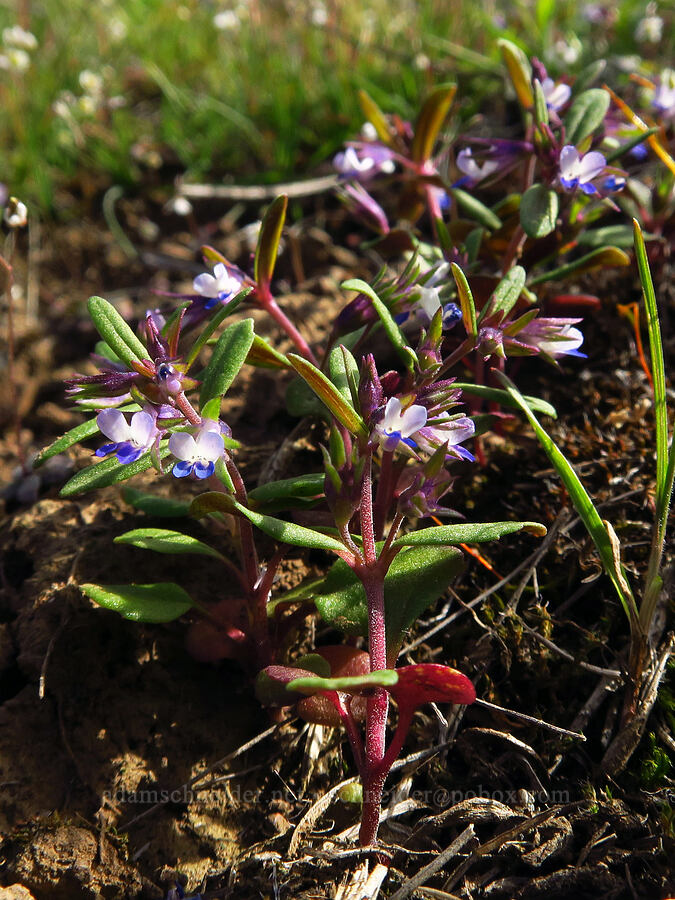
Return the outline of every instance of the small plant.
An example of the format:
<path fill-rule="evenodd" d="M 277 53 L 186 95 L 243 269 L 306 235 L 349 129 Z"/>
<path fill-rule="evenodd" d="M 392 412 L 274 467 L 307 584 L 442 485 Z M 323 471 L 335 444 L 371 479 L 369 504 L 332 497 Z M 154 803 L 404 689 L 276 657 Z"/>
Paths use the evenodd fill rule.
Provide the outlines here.
<path fill-rule="evenodd" d="M 583 354 L 579 317 L 551 314 L 575 301 L 548 286 L 592 267 L 628 264 L 629 257 L 594 226 L 626 184 L 603 151 L 610 98 L 605 90 L 557 84 L 506 40 L 500 49 L 523 111 L 522 140 L 443 140 L 457 88 L 448 84 L 431 91 L 414 124 L 386 115 L 368 95 L 360 96 L 369 125 L 334 161 L 341 175 L 343 200 L 376 232 L 376 247 L 390 262 L 370 282 L 352 278 L 341 286 L 352 297 L 327 325 L 325 346 L 311 346 L 271 290 L 288 201 L 278 196 L 264 217 L 250 275 L 207 246 L 205 271 L 174 310 L 148 311 L 137 335 L 105 299 L 92 297 L 88 309 L 102 340 L 96 349 L 97 375 L 77 375 L 68 383 L 71 399 L 97 416 L 73 429 L 41 454 L 41 463 L 78 442 L 103 435 L 96 463 L 78 472 L 61 491 L 66 497 L 119 483 L 150 469 L 207 488 L 187 503 L 125 489 L 125 498 L 137 509 L 160 515 L 201 519 L 210 536 L 208 544 L 174 528 L 136 528 L 116 541 L 160 553 L 198 554 L 215 558 L 236 578 L 239 595 L 197 602 L 178 584 L 81 585 L 86 596 L 136 621 L 167 622 L 191 614 L 190 649 L 202 660 L 236 659 L 253 678 L 260 701 L 271 707 L 294 707 L 307 722 L 344 726 L 364 789 L 360 844 L 375 845 L 384 781 L 402 748 L 416 709 L 425 702 L 472 703 L 477 694 L 468 676 L 442 663 L 396 666 L 406 633 L 464 566 L 460 546 L 505 538 L 514 532 L 546 533 L 537 521 L 439 524 L 437 517 L 454 514 L 444 503 L 456 477 L 470 477 L 471 466 L 485 458 L 479 436 L 521 408 L 539 431 L 536 414 L 556 415 L 549 403 L 522 395 L 502 374 L 512 357 L 537 356 L 551 363 Z M 221 413 L 222 401 L 244 365 L 264 366 L 289 379 L 288 406 L 293 415 L 314 415 L 323 421 L 322 468 L 248 489 L 235 459 L 241 446 Z M 658 571 L 673 473 L 673 453 L 666 462 L 665 397 L 657 372 L 658 526 L 642 609 L 638 612 L 619 560 L 615 535 L 600 519 L 578 484 L 571 489 L 629 615 L 634 641 L 633 672 L 647 651 L 648 626 L 660 587 Z M 336 558 L 324 577 L 275 596 L 272 584 L 290 546 L 324 551 Z M 350 644 L 321 646 L 297 659 L 288 659 L 288 645 L 310 612 L 349 636 Z M 227 319 L 253 305 L 266 312 L 299 351 L 285 354 L 255 332 L 252 318 Z M 399 710 L 396 730 L 386 740 L 391 700 Z M 264 563 L 258 533 L 273 541 Z M 651 137 L 639 130 L 630 147 Z M 593 248 L 575 255 L 576 245 Z"/>

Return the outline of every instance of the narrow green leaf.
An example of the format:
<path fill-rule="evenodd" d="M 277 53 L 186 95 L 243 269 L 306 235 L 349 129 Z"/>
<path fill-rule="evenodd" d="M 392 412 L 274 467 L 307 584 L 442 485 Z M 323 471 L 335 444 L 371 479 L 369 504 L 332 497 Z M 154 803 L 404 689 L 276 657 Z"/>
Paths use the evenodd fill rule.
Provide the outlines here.
<path fill-rule="evenodd" d="M 298 498 L 312 498 L 323 494 L 324 489 L 325 473 L 312 473 L 276 481 L 269 482 L 255 488 L 248 493 L 248 499 L 256 505 L 264 506 L 270 503 Z"/>
<path fill-rule="evenodd" d="M 668 430 L 665 371 L 658 307 L 644 241 L 640 226 L 634 218 L 633 225 L 636 256 L 647 317 L 650 347 L 652 377 L 653 381 L 656 455 L 656 508 L 657 518 L 663 518 L 669 503 L 672 484 L 668 486 L 666 477 L 668 460 Z"/>
<path fill-rule="evenodd" d="M 264 338 L 254 333 L 254 338 L 253 343 L 246 359 L 247 364 L 263 368 L 276 369 L 287 369 L 291 368 L 290 364 L 286 356 L 277 350 Z"/>
<path fill-rule="evenodd" d="M 625 591 L 626 584 L 625 573 L 616 567 L 616 559 L 608 531 L 598 513 L 591 499 L 573 468 L 566 458 L 540 424 L 513 383 L 502 373 L 497 372 L 498 376 L 508 391 L 524 412 L 539 441 L 564 484 L 575 508 L 596 546 L 606 572 L 612 581 L 632 627 L 638 618 L 634 599 L 630 591 Z"/>
<path fill-rule="evenodd" d="M 126 544 L 164 554 L 194 554 L 212 557 L 222 560 L 223 556 L 216 550 L 199 540 L 183 533 L 177 531 L 157 528 L 141 528 L 127 532 L 115 538 L 113 543 L 120 544 Z"/>
<path fill-rule="evenodd" d="M 538 124 L 549 125 L 548 107 L 542 86 L 538 79 L 534 83 L 534 100 L 535 122 Z"/>
<path fill-rule="evenodd" d="M 246 319 L 230 325 L 219 338 L 214 348 L 212 356 L 205 372 L 200 393 L 200 405 L 203 406 L 210 400 L 217 397 L 222 397 L 227 391 L 245 362 L 254 338 L 254 324 L 252 319 Z"/>
<path fill-rule="evenodd" d="M 148 350 L 113 306 L 101 297 L 93 296 L 88 300 L 88 309 L 92 320 L 100 335 L 114 353 L 127 365 L 149 358 Z"/>
<path fill-rule="evenodd" d="M 523 229 L 530 238 L 543 238 L 555 230 L 557 217 L 559 209 L 559 201 L 557 193 L 552 189 L 542 184 L 534 184 L 522 196 L 520 207 L 520 222 Z"/>
<path fill-rule="evenodd" d="M 532 89 L 532 71 L 530 63 L 525 54 L 518 46 L 506 39 L 499 39 L 498 45 L 521 106 L 525 110 L 533 109 L 534 99 Z"/>
<path fill-rule="evenodd" d="M 565 117 L 565 139 L 568 144 L 578 145 L 601 125 L 609 108 L 610 96 L 607 91 L 597 88 L 593 88 L 583 92 L 576 97 Z"/>
<path fill-rule="evenodd" d="M 522 266 L 516 265 L 511 268 L 498 284 L 489 304 L 484 309 L 479 318 L 479 323 L 486 313 L 492 316 L 500 314 L 500 323 L 517 303 L 525 285 L 526 273 Z"/>
<path fill-rule="evenodd" d="M 238 512 L 262 531 L 281 543 L 341 553 L 345 552 L 345 546 L 335 538 L 296 524 L 258 513 L 245 507 L 230 496 L 219 492 L 207 492 L 195 498 L 191 505 L 191 515 L 199 517 L 216 512 L 232 514 Z"/>
<path fill-rule="evenodd" d="M 529 286 L 530 288 L 544 282 L 564 279 L 576 274 L 598 268 L 625 266 L 630 265 L 630 257 L 623 251 L 615 247 L 604 247 L 593 251 L 586 255 L 571 262 L 530 279 Z"/>
<path fill-rule="evenodd" d="M 127 619 L 138 622 L 155 623 L 164 623 L 173 621 L 186 613 L 193 605 L 191 598 L 179 585 L 170 582 L 166 583 L 117 585 L 81 584 L 80 588 L 85 595 L 102 607 L 115 611 Z"/>
<path fill-rule="evenodd" d="M 520 408 L 518 403 L 504 390 L 470 383 L 454 382 L 452 388 L 459 388 L 465 393 L 483 398 L 484 399 L 495 402 L 502 406 L 516 409 Z M 533 411 L 553 418 L 557 418 L 557 413 L 554 407 L 546 401 L 542 399 L 525 395 L 524 399 L 528 405 Z"/>
<path fill-rule="evenodd" d="M 79 471 L 68 481 L 61 490 L 59 496 L 66 498 L 74 496 L 88 491 L 105 487 L 124 481 L 151 468 L 153 464 L 151 453 L 148 452 L 134 462 L 127 464 L 122 464 L 114 456 Z M 163 459 L 169 455 L 168 441 L 163 441 L 159 451 L 159 458 Z"/>
<path fill-rule="evenodd" d="M 250 286 L 246 286 L 239 292 L 225 305 L 220 308 L 207 323 L 191 348 L 185 362 L 187 372 L 192 366 L 203 348 L 220 325 L 226 318 L 233 314 L 250 293 L 254 289 Z"/>
<path fill-rule="evenodd" d="M 578 95 L 588 88 L 598 79 L 605 69 L 607 65 L 607 61 L 603 59 L 599 59 L 590 64 L 579 73 L 574 83 L 573 89 Z"/>
<path fill-rule="evenodd" d="M 398 675 L 395 670 L 387 669 L 369 673 L 364 675 L 329 678 L 323 678 L 318 676 L 299 678 L 293 680 L 286 685 L 286 690 L 302 693 L 309 696 L 324 691 L 343 691 L 349 693 L 357 693 L 377 687 L 391 687 L 398 683 Z"/>
<path fill-rule="evenodd" d="M 477 321 L 475 305 L 472 293 L 467 280 L 462 270 L 454 261 L 451 265 L 452 271 L 457 288 L 462 312 L 462 320 L 467 334 L 471 337 L 476 338 L 477 334 Z"/>
<path fill-rule="evenodd" d="M 415 124 L 411 153 L 412 160 L 417 163 L 423 163 L 431 158 L 436 140 L 454 99 L 457 89 L 457 84 L 449 84 L 436 87 L 425 101 Z"/>
<path fill-rule="evenodd" d="M 523 530 L 540 537 L 546 534 L 546 528 L 542 524 L 534 522 L 508 522 L 503 522 L 447 525 L 427 528 L 401 536 L 395 540 L 393 546 L 456 545 L 463 543 L 480 543 L 499 539 L 504 536 Z"/>
<path fill-rule="evenodd" d="M 622 248 L 632 247 L 634 242 L 633 226 L 626 224 L 618 224 L 583 231 L 577 238 L 577 243 L 584 246 L 599 247 L 607 246 L 609 244 Z M 644 240 L 655 240 L 658 236 L 651 234 L 643 234 Z"/>
<path fill-rule="evenodd" d="M 392 146 L 392 135 L 385 115 L 375 101 L 369 96 L 365 90 L 358 91 L 358 99 L 366 121 L 369 121 L 374 127 L 377 133 L 379 140 L 388 146 Z"/>
<path fill-rule="evenodd" d="M 151 516 L 161 518 L 186 517 L 189 513 L 191 503 L 171 498 L 158 496 L 143 492 L 129 486 L 122 488 L 123 499 L 134 508 Z"/>
<path fill-rule="evenodd" d="M 460 208 L 479 224 L 491 231 L 499 230 L 502 225 L 500 218 L 488 207 L 486 206 L 474 196 L 460 188 L 450 187 L 448 191 Z"/>
<path fill-rule="evenodd" d="M 100 432 L 96 422 L 96 418 L 82 423 L 71 429 L 39 453 L 33 463 L 33 468 L 37 468 L 49 459 L 63 452 L 79 442 L 87 439 Z"/>
<path fill-rule="evenodd" d="M 295 354 L 288 354 L 289 362 L 340 423 L 353 434 L 364 439 L 368 437 L 368 433 L 362 418 L 345 399 L 339 391 L 328 378 L 306 359 Z"/>
<path fill-rule="evenodd" d="M 654 126 L 644 131 L 641 131 L 629 139 L 622 143 L 616 149 L 605 154 L 606 158 L 606 163 L 609 165 L 639 145 L 645 142 L 652 134 L 656 134 L 661 130 L 659 126 Z M 627 229 L 631 226 L 625 226 Z M 647 239 L 647 235 L 643 236 Z"/>
<path fill-rule="evenodd" d="M 254 265 L 254 277 L 257 284 L 262 285 L 269 285 L 275 268 L 282 230 L 285 222 L 288 200 L 287 195 L 280 195 L 269 206 L 264 216 L 260 230 L 256 249 Z"/>
<path fill-rule="evenodd" d="M 360 279 L 351 279 L 340 284 L 342 289 L 362 293 L 369 297 L 387 335 L 392 345 L 408 370 L 412 370 L 417 361 L 416 356 L 408 344 L 401 330 L 384 303 L 370 285 Z"/>

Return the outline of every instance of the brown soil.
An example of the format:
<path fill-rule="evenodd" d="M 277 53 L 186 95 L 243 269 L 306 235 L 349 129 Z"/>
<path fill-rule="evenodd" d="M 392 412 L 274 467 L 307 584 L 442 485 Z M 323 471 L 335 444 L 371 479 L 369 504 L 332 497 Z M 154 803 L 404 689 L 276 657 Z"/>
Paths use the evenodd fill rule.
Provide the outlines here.
<path fill-rule="evenodd" d="M 159 898 L 178 880 L 205 897 L 330 897 L 359 859 L 335 838 L 356 823 L 357 811 L 338 801 L 294 831 L 313 802 L 354 771 L 342 734 L 290 721 L 275 726 L 257 704 L 245 676 L 233 664 L 201 665 L 185 654 L 185 625 L 140 626 L 94 606 L 77 590 L 80 583 L 175 580 L 205 602 L 230 591 L 215 560 L 159 557 L 110 542 L 139 522 L 114 488 L 73 500 L 58 499 L 58 485 L 41 484 L 38 501 L 27 505 L 8 493 L 0 526 L 2 594 L 0 621 L 0 884 L 22 885 L 38 899 Z M 627 627 L 581 526 L 562 528 L 513 603 L 513 589 L 496 594 L 423 643 L 408 660 L 449 662 L 472 676 L 483 699 L 586 734 L 585 743 L 477 706 L 448 721 L 430 710 L 419 715 L 405 751 L 410 755 L 455 737 L 454 746 L 395 773 L 388 784 L 390 805 L 408 801 L 382 828 L 383 845 L 392 860 L 385 896 L 431 861 L 471 824 L 475 835 L 418 896 L 478 898 L 666 898 L 673 845 L 672 780 L 646 781 L 640 766 L 655 755 L 647 736 L 624 773 L 609 780 L 598 769 L 623 696 L 610 690 L 582 723 L 577 717 L 603 676 L 578 665 L 613 668 L 627 641 Z M 228 219 L 215 228 L 180 232 L 177 219 L 161 219 L 159 202 L 127 201 L 120 212 L 144 256 L 130 261 L 98 222 L 61 227 L 45 234 L 33 265 L 40 264 L 39 320 L 17 311 L 17 377 L 22 449 L 38 449 L 80 419 L 63 404 L 61 379 L 82 368 L 95 336 L 81 309 L 88 294 L 99 292 L 133 315 L 154 303 L 147 289 L 181 290 L 199 270 L 197 248 L 208 240 L 233 257 L 242 249 Z M 625 561 L 632 576 L 644 573 L 652 506 L 653 468 L 649 389 L 637 362 L 629 326 L 615 313 L 614 300 L 638 299 L 635 279 L 623 277 L 600 288 L 589 279 L 578 287 L 612 297 L 585 327 L 588 361 L 565 363 L 564 375 L 528 361 L 517 376 L 522 389 L 552 401 L 561 416 L 552 428 L 629 550 Z M 501 435 L 485 441 L 487 468 L 459 467 L 454 506 L 474 521 L 521 517 L 553 524 L 568 502 L 543 453 L 518 423 L 507 423 Z M 339 282 L 360 273 L 356 255 L 332 246 L 323 228 L 331 211 L 318 202 L 282 258 L 281 275 L 300 287 L 284 301 L 310 336 L 320 335 L 339 302 Z M 283 378 L 256 370 L 234 385 L 225 415 L 243 445 L 242 470 L 252 483 L 295 423 L 283 410 Z M 522 537 L 482 548 L 494 570 L 504 576 L 537 548 L 534 538 Z M 452 588 L 451 613 L 494 584 L 495 576 L 475 561 Z M 8 390 L 1 403 L 6 435 L 0 444 L 1 481 L 11 483 L 17 445 Z M 286 588 L 327 565 L 323 555 L 297 553 L 287 561 L 279 584 Z M 647 728 L 658 745 L 673 713 L 658 704 Z M 306 436 L 297 440 L 286 466 L 318 461 Z M 147 219 L 158 222 L 166 239 L 142 245 Z M 133 485 L 165 493 L 169 486 L 151 474 Z M 674 328 L 665 314 L 666 356 L 672 359 Z M 660 273 L 664 304 L 673 300 L 665 267 Z M 77 467 L 89 462 L 90 450 L 70 454 Z M 567 659 L 535 636 L 544 636 L 572 656 Z M 271 732 L 243 753 L 236 750 L 265 731 Z M 422 634 L 433 624 L 432 612 L 411 636 Z M 17 284 L 26 282 L 19 246 Z M 199 523 L 192 533 L 207 538 Z"/>

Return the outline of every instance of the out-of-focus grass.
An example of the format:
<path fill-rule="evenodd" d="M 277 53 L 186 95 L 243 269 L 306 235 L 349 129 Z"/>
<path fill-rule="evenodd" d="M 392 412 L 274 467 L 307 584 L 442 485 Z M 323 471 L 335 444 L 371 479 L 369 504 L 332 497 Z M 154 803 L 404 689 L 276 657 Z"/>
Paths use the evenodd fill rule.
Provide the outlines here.
<path fill-rule="evenodd" d="M 650 14 L 638 0 L 624 0 L 599 23 L 588 20 L 596 5 L 549 0 L 479 3 L 462 0 L 373 0 L 366 4 L 337 0 L 232 0 L 231 5 L 195 0 L 47 0 L 32 4 L 27 0 L 18 21 L 7 7 L 0 8 L 0 28 L 20 25 L 37 36 L 37 48 L 26 50 L 18 68 L 10 58 L 0 70 L 0 147 L 4 171 L 0 177 L 12 192 L 44 208 L 58 208 L 57 188 L 70 185 L 78 192 L 95 192 L 113 181 L 129 185 L 148 179 L 151 170 L 163 167 L 163 174 L 185 171 L 192 178 L 236 176 L 238 180 L 270 180 L 307 174 L 359 128 L 362 118 L 355 95 L 363 87 L 385 108 L 410 119 L 427 86 L 460 75 L 465 113 L 473 112 L 490 93 L 503 90 L 495 38 L 506 35 L 546 60 L 553 74 L 574 72 L 606 51 L 610 39 L 612 53 L 640 52 L 667 59 L 669 39 L 672 47 L 672 18 L 664 22 L 661 40 L 634 42 L 636 24 Z M 0 60 L 11 56 L 5 45 Z"/>

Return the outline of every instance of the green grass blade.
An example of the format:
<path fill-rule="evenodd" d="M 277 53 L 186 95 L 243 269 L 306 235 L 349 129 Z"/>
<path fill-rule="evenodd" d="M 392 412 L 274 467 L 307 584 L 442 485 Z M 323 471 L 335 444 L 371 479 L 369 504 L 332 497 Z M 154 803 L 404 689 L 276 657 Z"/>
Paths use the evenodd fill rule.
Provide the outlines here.
<path fill-rule="evenodd" d="M 505 388 L 525 414 L 539 441 L 566 488 L 578 514 L 595 544 L 606 572 L 612 581 L 631 626 L 631 632 L 637 625 L 637 612 L 634 598 L 625 577 L 618 555 L 615 536 L 604 524 L 593 502 L 570 463 L 541 425 L 518 390 L 510 379 L 498 371 L 497 374 Z"/>
<path fill-rule="evenodd" d="M 668 490 L 667 482 L 668 456 L 668 430 L 666 396 L 665 370 L 657 303 L 643 236 L 640 226 L 634 219 L 633 224 L 636 255 L 647 315 L 653 381 L 656 449 L 656 508 L 657 520 L 665 525 L 672 481 Z"/>

